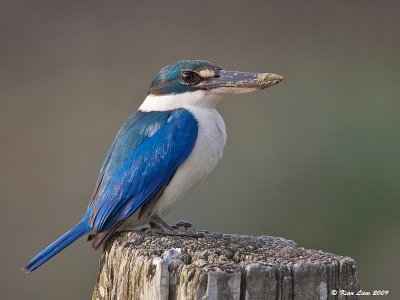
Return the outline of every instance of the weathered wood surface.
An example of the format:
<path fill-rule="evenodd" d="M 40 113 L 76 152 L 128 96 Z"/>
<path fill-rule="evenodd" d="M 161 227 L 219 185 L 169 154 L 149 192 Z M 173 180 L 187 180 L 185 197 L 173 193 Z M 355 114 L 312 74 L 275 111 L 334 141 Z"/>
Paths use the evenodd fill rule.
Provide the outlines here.
<path fill-rule="evenodd" d="M 351 258 L 299 247 L 292 241 L 281 238 L 265 236 L 257 237 L 204 232 L 204 237 L 200 238 L 177 236 L 165 236 L 153 230 L 147 230 L 118 233 L 107 242 L 100 263 L 100 270 L 97 283 L 94 290 L 93 299 L 256 299 L 356 299 L 356 296 L 331 295 L 333 290 L 358 291 L 359 287 L 357 279 L 355 263 Z"/>

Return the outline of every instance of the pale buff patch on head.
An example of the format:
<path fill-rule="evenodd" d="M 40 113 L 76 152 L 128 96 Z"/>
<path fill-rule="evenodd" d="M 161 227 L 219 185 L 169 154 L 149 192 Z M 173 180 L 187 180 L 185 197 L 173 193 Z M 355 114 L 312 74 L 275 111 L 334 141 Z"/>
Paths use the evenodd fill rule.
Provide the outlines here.
<path fill-rule="evenodd" d="M 213 78 L 215 76 L 215 72 L 213 70 L 209 69 L 204 69 L 199 71 L 199 75 L 203 78 Z"/>

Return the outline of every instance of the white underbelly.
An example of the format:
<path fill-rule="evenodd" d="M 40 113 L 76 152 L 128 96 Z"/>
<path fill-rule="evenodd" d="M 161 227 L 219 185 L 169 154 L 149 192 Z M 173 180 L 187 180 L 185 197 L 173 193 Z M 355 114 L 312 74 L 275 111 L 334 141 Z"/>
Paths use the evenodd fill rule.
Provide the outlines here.
<path fill-rule="evenodd" d="M 222 156 L 224 147 L 226 142 L 226 136 L 225 125 L 223 119 L 215 109 L 197 107 L 193 108 L 189 107 L 188 110 L 192 112 L 198 122 L 198 136 L 192 152 L 187 159 L 179 168 L 150 213 L 156 213 L 161 216 L 166 214 L 181 200 L 187 196 L 189 192 L 207 177 L 215 167 Z"/>

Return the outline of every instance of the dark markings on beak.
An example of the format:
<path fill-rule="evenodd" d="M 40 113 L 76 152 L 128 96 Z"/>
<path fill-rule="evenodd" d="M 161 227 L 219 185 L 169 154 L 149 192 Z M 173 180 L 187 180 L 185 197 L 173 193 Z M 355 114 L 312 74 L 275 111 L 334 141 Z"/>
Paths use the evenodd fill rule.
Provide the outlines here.
<path fill-rule="evenodd" d="M 277 84 L 282 81 L 284 77 L 276 74 L 268 73 L 257 73 L 243 72 L 229 71 L 221 70 L 218 75 L 203 82 L 199 84 L 203 89 L 208 90 L 219 88 L 226 88 L 249 89 L 263 89 L 273 85 Z"/>

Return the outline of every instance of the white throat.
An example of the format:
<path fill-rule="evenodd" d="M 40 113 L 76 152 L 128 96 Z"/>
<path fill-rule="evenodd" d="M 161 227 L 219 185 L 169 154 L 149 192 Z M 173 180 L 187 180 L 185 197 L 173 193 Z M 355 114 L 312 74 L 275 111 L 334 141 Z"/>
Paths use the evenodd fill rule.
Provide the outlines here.
<path fill-rule="evenodd" d="M 197 90 L 199 91 L 180 93 L 182 94 L 166 95 L 148 95 L 138 110 L 145 111 L 164 111 L 176 109 L 181 108 L 187 108 L 196 107 L 209 108 L 214 109 L 216 105 L 221 99 L 223 95 L 210 94 L 202 90 Z"/>

